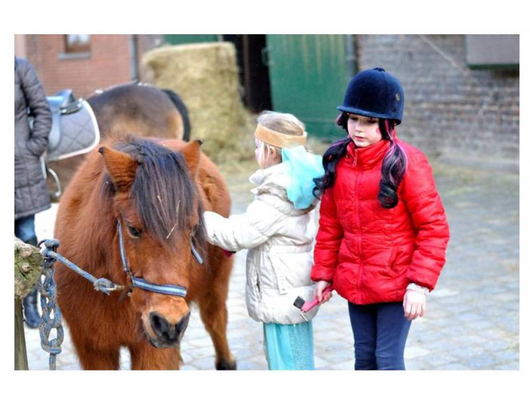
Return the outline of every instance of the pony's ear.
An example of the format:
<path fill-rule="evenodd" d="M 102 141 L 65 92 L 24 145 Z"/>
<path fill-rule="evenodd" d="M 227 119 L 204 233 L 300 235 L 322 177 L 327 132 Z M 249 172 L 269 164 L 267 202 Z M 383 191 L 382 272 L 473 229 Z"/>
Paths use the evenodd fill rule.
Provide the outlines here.
<path fill-rule="evenodd" d="M 186 144 L 180 151 L 184 157 L 189 168 L 193 176 L 196 174 L 199 166 L 200 161 L 202 141 L 200 140 L 195 140 Z"/>
<path fill-rule="evenodd" d="M 104 146 L 99 149 L 99 153 L 103 155 L 105 166 L 110 175 L 112 181 L 117 190 L 123 192 L 128 191 L 134 181 L 138 164 L 131 156 L 125 153 Z"/>

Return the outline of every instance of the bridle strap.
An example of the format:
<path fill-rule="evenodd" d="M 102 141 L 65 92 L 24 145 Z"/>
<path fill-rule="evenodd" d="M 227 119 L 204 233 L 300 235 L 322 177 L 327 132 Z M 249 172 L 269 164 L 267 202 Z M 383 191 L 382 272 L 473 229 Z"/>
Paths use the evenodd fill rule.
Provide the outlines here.
<path fill-rule="evenodd" d="M 168 284 L 157 284 L 151 283 L 144 279 L 133 275 L 128 265 L 126 257 L 120 218 L 117 219 L 117 227 L 119 239 L 120 255 L 121 255 L 122 265 L 125 272 L 130 279 L 132 284 L 131 289 L 136 287 L 150 292 L 181 297 L 186 297 L 187 293 L 187 288 L 183 286 Z"/>
<path fill-rule="evenodd" d="M 131 279 L 133 287 L 137 287 L 147 291 L 163 294 L 178 296 L 182 297 L 186 297 L 187 293 L 187 289 L 182 286 L 165 284 L 165 285 L 152 284 L 141 278 L 133 277 Z"/>

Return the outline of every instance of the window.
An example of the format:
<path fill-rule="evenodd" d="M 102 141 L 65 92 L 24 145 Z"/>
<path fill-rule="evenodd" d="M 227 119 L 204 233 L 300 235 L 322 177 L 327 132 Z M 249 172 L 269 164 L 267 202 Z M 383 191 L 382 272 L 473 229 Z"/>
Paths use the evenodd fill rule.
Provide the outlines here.
<path fill-rule="evenodd" d="M 519 64 L 519 35 L 466 35 L 466 47 L 467 63 L 468 67 L 474 69 L 511 68 L 517 68 Z"/>
<path fill-rule="evenodd" d="M 84 34 L 70 34 L 65 36 L 65 53 L 69 54 L 74 53 L 90 53 L 90 35 Z"/>

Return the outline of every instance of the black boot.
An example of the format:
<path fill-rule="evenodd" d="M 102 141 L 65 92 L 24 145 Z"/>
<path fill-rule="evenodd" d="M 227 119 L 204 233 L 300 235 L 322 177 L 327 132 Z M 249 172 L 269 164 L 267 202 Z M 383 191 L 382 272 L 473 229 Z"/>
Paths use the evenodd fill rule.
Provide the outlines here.
<path fill-rule="evenodd" d="M 36 287 L 35 289 L 26 296 L 23 300 L 24 316 L 26 324 L 30 328 L 38 328 L 41 322 L 41 317 L 39 314 L 37 304 L 38 291 Z"/>

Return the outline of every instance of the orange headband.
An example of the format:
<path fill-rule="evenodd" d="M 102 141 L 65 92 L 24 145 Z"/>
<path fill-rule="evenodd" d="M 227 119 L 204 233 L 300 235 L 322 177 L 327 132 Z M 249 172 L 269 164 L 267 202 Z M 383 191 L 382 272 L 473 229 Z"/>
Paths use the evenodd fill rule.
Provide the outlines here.
<path fill-rule="evenodd" d="M 264 142 L 270 145 L 282 148 L 284 147 L 289 148 L 306 144 L 307 136 L 307 132 L 300 136 L 290 135 L 280 133 L 269 129 L 258 123 L 255 133 L 255 137 Z"/>

